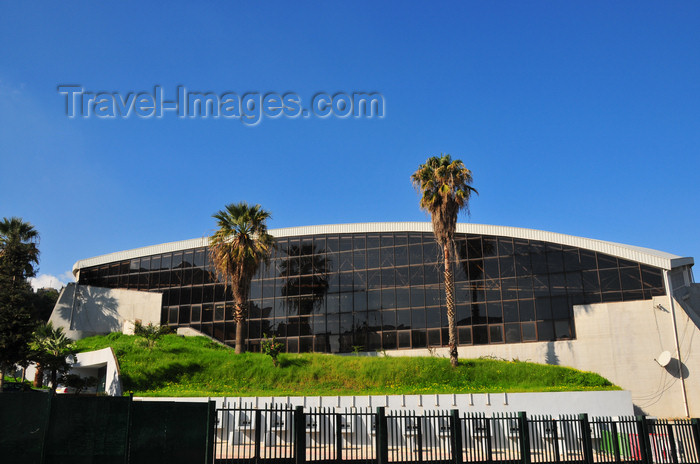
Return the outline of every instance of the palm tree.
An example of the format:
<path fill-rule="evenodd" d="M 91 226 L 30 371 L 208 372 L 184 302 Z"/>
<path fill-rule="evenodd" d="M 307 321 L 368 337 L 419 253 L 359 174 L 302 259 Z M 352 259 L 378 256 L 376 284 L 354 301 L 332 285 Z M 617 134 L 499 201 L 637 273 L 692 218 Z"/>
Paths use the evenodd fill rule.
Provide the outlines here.
<path fill-rule="evenodd" d="M 0 260 L 3 275 L 12 282 L 11 286 L 16 287 L 35 275 L 34 265 L 38 264 L 39 252 L 37 245 L 39 238 L 39 234 L 30 223 L 24 221 L 19 217 L 4 218 L 0 223 Z"/>
<path fill-rule="evenodd" d="M 454 237 L 458 214 L 463 209 L 468 210 L 468 203 L 472 193 L 478 193 L 471 185 L 473 180 L 471 171 L 465 167 L 461 160 L 453 160 L 448 153 L 439 157 L 431 157 L 412 174 L 411 179 L 415 187 L 421 195 L 420 207 L 431 215 L 433 230 L 436 240 L 443 249 L 444 265 L 444 278 L 449 329 L 449 344 L 451 366 L 456 367 L 458 363 L 457 344 L 457 333 L 455 317 L 454 282 L 452 271 L 452 256 L 454 245 Z"/>
<path fill-rule="evenodd" d="M 213 215 L 217 222 L 218 229 L 210 238 L 210 255 L 215 271 L 223 280 L 226 287 L 230 284 L 235 302 L 234 319 L 236 323 L 236 342 L 235 353 L 243 353 L 243 329 L 247 312 L 250 284 L 253 277 L 262 262 L 268 263 L 270 253 L 273 246 L 273 238 L 267 231 L 266 220 L 271 217 L 270 213 L 262 209 L 260 205 L 250 206 L 244 202 L 234 204 L 229 204 L 222 210 Z"/>
<path fill-rule="evenodd" d="M 54 328 L 51 321 L 38 327 L 35 331 L 30 346 L 33 352 L 32 357 L 37 363 L 41 371 L 49 371 L 51 375 L 52 392 L 56 390 L 57 384 L 58 374 L 67 372 L 70 368 L 70 364 L 68 358 L 74 356 L 75 348 L 73 341 L 66 336 L 61 327 Z"/>

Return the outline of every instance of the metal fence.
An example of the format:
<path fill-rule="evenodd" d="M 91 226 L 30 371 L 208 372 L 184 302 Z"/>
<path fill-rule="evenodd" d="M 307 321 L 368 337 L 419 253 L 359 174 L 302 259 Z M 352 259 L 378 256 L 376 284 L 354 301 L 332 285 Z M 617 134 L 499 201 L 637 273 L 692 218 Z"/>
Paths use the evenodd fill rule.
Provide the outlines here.
<path fill-rule="evenodd" d="M 387 411 L 383 408 L 340 410 L 326 408 L 304 411 L 303 407 L 273 406 L 255 408 L 243 405 L 218 409 L 214 461 L 220 464 L 247 464 L 270 463 L 295 464 L 314 463 L 384 464 L 403 463 L 430 464 L 464 464 L 473 463 L 496 464 L 595 464 L 599 463 L 662 464 L 700 464 L 700 426 L 698 420 L 662 420 L 640 416 L 590 418 L 586 415 L 538 416 L 529 417 L 524 413 L 487 416 L 483 414 L 460 414 L 459 410 L 441 411 L 427 411 L 421 414 L 411 411 Z"/>

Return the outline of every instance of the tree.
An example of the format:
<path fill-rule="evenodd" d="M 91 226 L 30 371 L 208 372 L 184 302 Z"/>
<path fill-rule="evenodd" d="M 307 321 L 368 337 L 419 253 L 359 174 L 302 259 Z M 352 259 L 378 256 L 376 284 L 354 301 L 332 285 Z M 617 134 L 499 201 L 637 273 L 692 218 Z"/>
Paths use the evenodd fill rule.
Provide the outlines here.
<path fill-rule="evenodd" d="M 43 371 L 49 371 L 51 376 L 52 391 L 56 391 L 58 375 L 66 373 L 70 368 L 71 364 L 68 359 L 75 356 L 75 347 L 72 340 L 67 337 L 61 327 L 54 328 L 51 321 L 38 327 L 33 334 L 32 340 L 29 345 L 32 351 L 32 359 L 40 365 Z"/>
<path fill-rule="evenodd" d="M 38 248 L 39 234 L 29 222 L 23 222 L 21 218 L 13 217 L 9 219 L 4 218 L 0 225 L 0 269 L 3 275 L 9 279 L 13 286 L 20 287 L 24 286 L 28 288 L 27 279 L 36 275 L 34 265 L 38 264 L 39 252 Z"/>
<path fill-rule="evenodd" d="M 270 218 L 270 213 L 262 209 L 260 205 L 250 206 L 244 202 L 229 205 L 212 216 L 218 221 L 218 228 L 210 238 L 210 256 L 215 271 L 222 279 L 226 288 L 230 285 L 235 303 L 234 319 L 236 323 L 236 342 L 235 353 L 243 353 L 243 331 L 247 310 L 251 280 L 262 262 L 268 263 L 270 253 L 273 246 L 273 238 L 267 231 L 266 220 Z"/>
<path fill-rule="evenodd" d="M 32 317 L 36 322 L 44 323 L 48 321 L 51 315 L 60 294 L 60 292 L 53 288 L 41 288 L 31 294 Z"/>
<path fill-rule="evenodd" d="M 25 222 L 19 218 L 4 218 L 0 223 L 0 390 L 1 392 L 5 373 L 17 364 L 27 365 L 28 361 L 29 350 L 28 345 L 34 325 L 31 316 L 31 287 L 27 279 L 35 275 L 35 266 L 38 262 L 39 252 L 37 245 L 39 240 L 39 234 L 30 223 Z"/>
<path fill-rule="evenodd" d="M 453 160 L 448 153 L 439 157 L 431 157 L 412 174 L 411 179 L 417 191 L 421 194 L 420 207 L 431 215 L 432 226 L 436 241 L 442 247 L 444 262 L 444 279 L 449 330 L 449 347 L 451 364 L 454 368 L 458 365 L 457 340 L 457 332 L 455 320 L 454 280 L 452 270 L 452 257 L 454 249 L 454 236 L 459 212 L 464 209 L 468 211 L 468 204 L 472 193 L 478 193 L 471 185 L 473 180 L 471 171 L 465 167 L 461 160 Z"/>

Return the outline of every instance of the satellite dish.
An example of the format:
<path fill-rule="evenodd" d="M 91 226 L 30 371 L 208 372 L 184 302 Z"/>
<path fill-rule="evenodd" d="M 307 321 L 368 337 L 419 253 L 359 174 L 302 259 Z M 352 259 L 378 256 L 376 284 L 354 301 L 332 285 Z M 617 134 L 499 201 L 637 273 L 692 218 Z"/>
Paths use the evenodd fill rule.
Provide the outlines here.
<path fill-rule="evenodd" d="M 670 363 L 671 359 L 671 353 L 668 351 L 663 351 L 663 352 L 659 354 L 656 360 L 656 361 L 661 367 L 665 367 Z"/>

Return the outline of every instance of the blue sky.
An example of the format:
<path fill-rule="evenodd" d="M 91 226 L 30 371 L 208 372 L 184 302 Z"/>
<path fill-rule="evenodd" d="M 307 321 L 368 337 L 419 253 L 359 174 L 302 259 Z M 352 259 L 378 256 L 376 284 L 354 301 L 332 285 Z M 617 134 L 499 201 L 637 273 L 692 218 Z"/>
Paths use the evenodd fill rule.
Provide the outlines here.
<path fill-rule="evenodd" d="M 230 202 L 260 203 L 274 215 L 269 227 L 380 221 L 425 221 L 408 176 L 428 157 L 443 152 L 462 159 L 473 172 L 479 195 L 472 200 L 470 222 L 534 228 L 654 248 L 686 256 L 699 257 L 697 200 L 700 135 L 700 3 L 696 2 L 468 2 L 169 2 L 166 7 L 135 2 L 30 2 L 2 2 L 0 21 L 0 217 L 19 216 L 35 225 L 41 236 L 40 273 L 63 280 L 75 261 L 109 252 L 209 235 L 215 226 L 211 215 Z M 234 119 L 194 118 L 67 118 L 65 98 L 56 86 L 77 84 L 87 91 L 116 93 L 151 92 L 156 84 L 173 96 L 178 85 L 203 93 L 295 92 L 306 102 L 317 92 L 378 92 L 385 98 L 384 118 L 265 118 L 252 127 Z"/>

